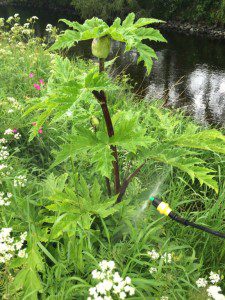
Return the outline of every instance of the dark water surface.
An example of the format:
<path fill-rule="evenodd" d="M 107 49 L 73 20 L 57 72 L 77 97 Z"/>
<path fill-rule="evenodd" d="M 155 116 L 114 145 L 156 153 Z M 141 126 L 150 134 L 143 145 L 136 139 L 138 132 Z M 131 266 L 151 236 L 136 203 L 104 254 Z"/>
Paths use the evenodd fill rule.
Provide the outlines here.
<path fill-rule="evenodd" d="M 206 37 L 189 36 L 182 34 L 170 32 L 164 34 L 167 39 L 168 43 L 164 45 L 154 44 L 153 47 L 156 51 L 159 59 L 155 63 L 151 75 L 147 77 L 145 73 L 145 68 L 141 65 L 137 65 L 136 62 L 138 57 L 135 51 L 123 54 L 123 45 L 115 42 L 112 46 L 112 54 L 119 54 L 116 64 L 117 71 L 124 71 L 129 74 L 136 90 L 149 99 L 166 97 L 168 104 L 175 108 L 182 107 L 195 117 L 196 121 L 206 124 L 210 123 L 224 125 L 225 123 L 225 41 L 213 40 Z M 0 17 L 7 17 L 16 13 L 20 13 L 22 20 L 34 15 L 38 16 L 40 20 L 39 33 L 49 23 L 56 25 L 59 18 L 71 18 L 69 14 L 44 9 L 5 7 L 0 7 Z M 91 57 L 90 44 L 84 42 L 82 46 L 77 48 L 77 54 L 87 58 Z"/>

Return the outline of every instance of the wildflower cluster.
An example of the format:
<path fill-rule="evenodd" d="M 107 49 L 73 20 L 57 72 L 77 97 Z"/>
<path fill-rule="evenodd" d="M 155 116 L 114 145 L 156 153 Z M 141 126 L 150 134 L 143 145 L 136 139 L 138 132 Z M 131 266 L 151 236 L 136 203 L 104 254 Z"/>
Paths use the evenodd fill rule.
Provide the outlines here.
<path fill-rule="evenodd" d="M 13 129 L 9 128 L 10 129 L 6 129 L 4 133 L 5 136 L 12 137 L 13 135 L 13 138 L 17 140 L 21 138 L 21 134 L 19 133 L 17 129 Z"/>
<path fill-rule="evenodd" d="M 21 187 L 25 187 L 27 180 L 27 179 L 25 175 L 20 175 L 14 178 L 14 187 L 19 187 L 17 186 Z"/>
<path fill-rule="evenodd" d="M 5 194 L 4 192 L 0 192 L 0 206 L 9 206 L 11 204 L 11 200 L 10 200 L 12 196 L 12 194 L 8 192 L 8 193 Z"/>
<path fill-rule="evenodd" d="M 22 234 L 21 234 L 19 239 L 15 241 L 15 238 L 11 236 L 12 230 L 12 228 L 2 228 L 0 231 L 0 263 L 5 263 L 9 261 L 14 257 L 17 255 L 17 256 L 22 258 L 27 257 L 26 249 L 24 248 L 23 248 L 27 235 L 27 231 Z"/>
<path fill-rule="evenodd" d="M 5 104 L 6 104 L 8 110 L 8 113 L 13 113 L 15 111 L 19 111 L 23 108 L 22 107 L 17 100 L 13 97 L 7 97 L 7 100 Z M 9 107 L 11 108 L 8 109 L 8 107 Z"/>
<path fill-rule="evenodd" d="M 88 300 L 96 299 L 101 300 L 112 300 L 114 295 L 120 299 L 124 299 L 135 294 L 135 289 L 130 285 L 131 281 L 130 277 L 122 278 L 118 272 L 115 272 L 115 265 L 114 261 L 109 261 L 103 260 L 99 265 L 100 270 L 92 270 L 92 278 L 99 281 L 96 286 L 89 289 L 89 295 Z"/>
<path fill-rule="evenodd" d="M 2 161 L 7 160 L 7 159 L 9 156 L 8 147 L 6 146 L 0 146 L 0 161 Z"/>
<path fill-rule="evenodd" d="M 204 278 L 199 278 L 196 282 L 197 287 L 200 288 L 205 288 L 208 296 L 210 299 L 221 300 L 225 300 L 225 296 L 222 294 L 220 293 L 222 292 L 221 288 L 217 285 L 221 280 L 221 278 L 219 274 L 211 271 L 209 275 L 209 276 L 208 280 Z"/>
<path fill-rule="evenodd" d="M 172 261 L 172 254 L 170 253 L 165 252 L 165 253 L 161 255 L 161 258 L 163 262 L 170 264 Z M 148 256 L 151 256 L 149 257 L 153 260 L 158 260 L 160 258 L 160 254 L 154 249 L 151 249 L 153 250 L 147 252 Z"/>

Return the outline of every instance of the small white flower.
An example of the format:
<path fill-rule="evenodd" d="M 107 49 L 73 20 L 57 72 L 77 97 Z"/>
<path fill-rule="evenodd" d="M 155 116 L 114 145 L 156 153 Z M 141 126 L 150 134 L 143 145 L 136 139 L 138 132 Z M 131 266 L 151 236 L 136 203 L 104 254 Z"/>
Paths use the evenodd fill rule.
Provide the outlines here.
<path fill-rule="evenodd" d="M 157 260 L 159 257 L 160 256 L 158 252 L 154 249 L 152 249 L 152 250 L 147 252 L 147 253 L 151 258 L 153 260 Z"/>
<path fill-rule="evenodd" d="M 20 250 L 18 253 L 18 257 L 23 258 L 27 258 L 28 257 L 26 251 L 26 249 L 22 249 L 24 250 Z"/>
<path fill-rule="evenodd" d="M 115 268 L 115 262 L 113 261 L 109 261 L 108 263 L 108 267 L 111 271 L 112 270 Z"/>
<path fill-rule="evenodd" d="M 157 272 L 157 268 L 153 267 L 152 266 L 149 270 L 150 274 L 156 273 Z"/>
<path fill-rule="evenodd" d="M 13 130 L 9 128 L 10 129 L 6 129 L 4 133 L 4 135 L 10 135 L 14 134 Z"/>
<path fill-rule="evenodd" d="M 118 283 L 122 281 L 122 279 L 118 272 L 115 272 L 113 276 L 113 281 L 116 283 Z"/>
<path fill-rule="evenodd" d="M 225 296 L 220 293 L 221 292 L 221 288 L 217 286 L 209 286 L 209 288 L 207 290 L 208 296 L 211 297 L 216 300 L 224 300 L 225 298 Z"/>
<path fill-rule="evenodd" d="M 214 284 L 219 282 L 220 280 L 220 275 L 211 271 L 210 274 L 209 278 L 212 284 L 213 283 Z"/>
<path fill-rule="evenodd" d="M 166 296 L 163 296 L 159 299 L 162 300 L 168 300 L 170 299 Z"/>
<path fill-rule="evenodd" d="M 18 186 L 22 187 L 26 187 L 25 186 L 27 182 L 27 179 L 25 175 L 20 175 L 16 177 L 15 176 L 14 183 L 14 187 L 18 187 Z"/>
<path fill-rule="evenodd" d="M 103 282 L 101 282 L 97 284 L 96 287 L 98 293 L 104 295 L 106 295 L 106 291 L 105 286 Z"/>
<path fill-rule="evenodd" d="M 172 254 L 170 253 L 164 253 L 162 256 L 162 260 L 166 263 L 171 263 L 172 261 Z"/>
<path fill-rule="evenodd" d="M 207 281 L 207 280 L 203 278 L 199 278 L 196 282 L 196 284 L 198 288 L 205 287 L 206 287 L 208 282 Z"/>
<path fill-rule="evenodd" d="M 108 262 L 105 260 L 103 260 L 103 261 L 99 263 L 99 265 L 102 271 L 106 271 L 108 267 Z"/>
<path fill-rule="evenodd" d="M 105 279 L 103 282 L 104 287 L 106 291 L 110 291 L 111 290 L 113 286 L 113 282 L 110 280 Z"/>
<path fill-rule="evenodd" d="M 21 138 L 21 134 L 20 133 L 16 133 L 14 136 L 15 139 L 17 140 Z"/>
<path fill-rule="evenodd" d="M 125 299 L 126 297 L 126 293 L 125 292 L 121 292 L 119 295 L 120 299 Z"/>

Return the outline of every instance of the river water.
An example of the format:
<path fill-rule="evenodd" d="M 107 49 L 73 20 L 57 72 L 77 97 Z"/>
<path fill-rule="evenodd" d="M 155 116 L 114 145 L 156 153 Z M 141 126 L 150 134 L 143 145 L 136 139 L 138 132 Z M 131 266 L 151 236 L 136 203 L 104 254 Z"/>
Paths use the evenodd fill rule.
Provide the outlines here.
<path fill-rule="evenodd" d="M 168 40 L 168 44 L 151 44 L 158 54 L 158 61 L 155 62 L 152 72 L 150 76 L 146 76 L 145 68 L 140 64 L 136 64 L 138 56 L 135 51 L 123 54 L 123 45 L 115 42 L 112 46 L 112 56 L 116 54 L 119 55 L 116 64 L 116 71 L 119 72 L 123 71 L 130 76 L 131 81 L 134 86 L 136 91 L 150 100 L 165 97 L 168 105 L 175 108 L 182 108 L 192 115 L 196 121 L 204 124 L 225 125 L 225 41 L 214 40 L 206 37 L 194 36 L 171 32 L 165 32 L 164 35 Z M 38 16 L 40 20 L 38 30 L 41 33 L 46 24 L 50 23 L 56 25 L 59 18 L 65 17 L 71 19 L 71 17 L 61 12 L 55 12 L 44 9 L 24 8 L 9 7 L 0 7 L 0 17 L 7 17 L 16 13 L 20 13 L 22 20 L 34 15 Z M 91 57 L 90 47 L 89 43 L 83 43 L 82 47 L 77 48 L 77 55 L 87 58 Z"/>

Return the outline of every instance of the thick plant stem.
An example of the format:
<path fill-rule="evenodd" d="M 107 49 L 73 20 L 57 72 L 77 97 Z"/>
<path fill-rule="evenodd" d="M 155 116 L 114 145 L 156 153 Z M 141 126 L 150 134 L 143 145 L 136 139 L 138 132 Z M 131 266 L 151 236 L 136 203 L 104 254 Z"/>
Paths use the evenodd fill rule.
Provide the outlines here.
<path fill-rule="evenodd" d="M 103 114 L 105 121 L 107 129 L 108 136 L 111 137 L 114 135 L 114 130 L 110 114 L 108 109 L 106 97 L 106 96 L 104 91 L 97 92 L 99 91 L 92 91 L 93 94 L 98 101 L 100 103 Z M 118 156 L 117 147 L 115 146 L 110 146 L 111 149 L 114 157 L 113 165 L 114 177 L 114 189 L 116 194 L 119 193 L 120 187 L 120 178 L 119 169 Z"/>
<path fill-rule="evenodd" d="M 104 91 L 97 92 L 99 91 L 93 91 L 93 94 L 100 104 L 101 106 L 107 129 L 108 136 L 111 137 L 114 135 L 114 130 L 112 122 L 107 103 L 107 99 Z M 111 149 L 114 157 L 113 165 L 114 179 L 114 189 L 116 194 L 119 193 L 120 187 L 120 178 L 119 167 L 118 156 L 117 147 L 115 146 L 110 146 Z M 100 58 L 99 61 L 99 73 L 104 72 L 105 68 L 104 61 L 104 59 Z M 110 184 L 108 179 L 106 179 L 107 187 L 109 193 L 110 190 Z"/>
<path fill-rule="evenodd" d="M 101 58 L 99 60 L 99 73 L 104 72 L 105 71 L 105 67 L 104 60 L 105 59 Z"/>
<path fill-rule="evenodd" d="M 110 181 L 109 178 L 105 177 L 106 184 L 107 190 L 108 195 L 111 196 L 112 192 L 111 191 Z"/>
<path fill-rule="evenodd" d="M 145 164 L 145 162 L 143 163 L 129 176 L 125 179 L 120 189 L 119 195 L 117 199 L 117 203 L 120 203 L 122 201 L 122 197 L 123 197 L 129 184 L 134 177 L 139 174 L 139 173 Z"/>

